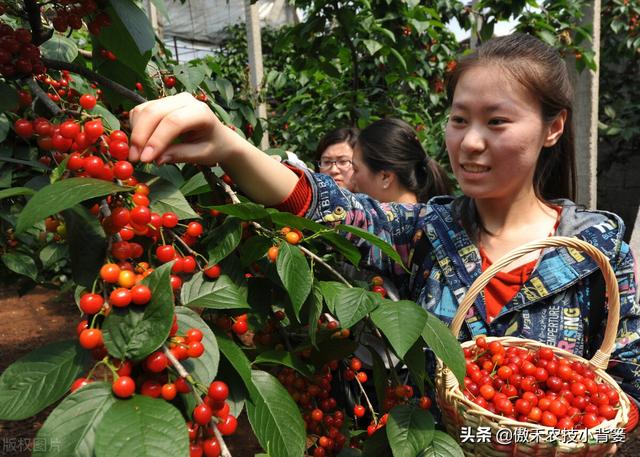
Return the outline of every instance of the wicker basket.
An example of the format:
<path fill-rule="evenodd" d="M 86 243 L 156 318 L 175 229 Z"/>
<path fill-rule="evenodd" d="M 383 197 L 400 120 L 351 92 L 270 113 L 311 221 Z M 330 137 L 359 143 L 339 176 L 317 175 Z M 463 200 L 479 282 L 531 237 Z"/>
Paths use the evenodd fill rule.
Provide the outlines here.
<path fill-rule="evenodd" d="M 452 333 L 457 337 L 468 312 L 478 295 L 494 275 L 516 259 L 528 253 L 549 247 L 566 247 L 584 252 L 596 261 L 603 273 L 608 295 L 609 309 L 604 338 L 601 347 L 591 360 L 586 360 L 567 351 L 551 347 L 556 356 L 588 364 L 596 373 L 596 381 L 607 383 L 619 392 L 620 404 L 616 418 L 604 422 L 588 432 L 599 431 L 591 439 L 583 440 L 584 436 L 574 437 L 572 433 L 556 436 L 561 431 L 533 423 L 518 422 L 490 412 L 466 398 L 456 378 L 451 371 L 438 360 L 436 376 L 436 398 L 441 410 L 448 433 L 459 441 L 466 456 L 491 457 L 515 457 L 524 456 L 547 457 L 607 456 L 615 454 L 616 445 L 610 441 L 604 443 L 603 436 L 611 438 L 613 429 L 624 428 L 628 421 L 630 405 L 629 400 L 616 383 L 605 371 L 614 346 L 619 320 L 620 308 L 619 293 L 615 275 L 606 256 L 594 246 L 576 238 L 562 237 L 552 237 L 539 241 L 529 243 L 507 254 L 482 273 L 472 285 L 461 303 L 451 324 Z M 536 341 L 510 337 L 489 338 L 487 342 L 498 340 L 506 347 L 515 346 L 533 350 L 548 346 Z M 461 343 L 464 348 L 475 345 L 473 341 Z M 482 433 L 477 434 L 479 426 Z"/>

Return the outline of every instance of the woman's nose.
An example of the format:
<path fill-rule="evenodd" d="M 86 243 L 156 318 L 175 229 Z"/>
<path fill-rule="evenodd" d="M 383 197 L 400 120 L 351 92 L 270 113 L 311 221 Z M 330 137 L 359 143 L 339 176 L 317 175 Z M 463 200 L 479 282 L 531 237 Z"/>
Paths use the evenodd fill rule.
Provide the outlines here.
<path fill-rule="evenodd" d="M 463 151 L 468 152 L 482 152 L 485 148 L 485 140 L 483 135 L 479 128 L 469 128 L 465 133 L 461 143 L 461 147 Z"/>

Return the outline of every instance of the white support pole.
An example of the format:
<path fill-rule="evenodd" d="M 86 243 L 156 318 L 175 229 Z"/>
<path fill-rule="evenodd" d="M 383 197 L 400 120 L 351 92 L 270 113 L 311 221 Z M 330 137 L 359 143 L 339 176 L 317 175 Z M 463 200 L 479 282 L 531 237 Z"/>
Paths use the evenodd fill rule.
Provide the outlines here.
<path fill-rule="evenodd" d="M 592 42 L 586 45 L 594 52 L 594 57 L 597 67 L 596 71 L 585 69 L 579 75 L 575 68 L 575 58 L 568 59 L 568 66 L 571 73 L 575 88 L 574 109 L 575 140 L 577 168 L 577 194 L 576 203 L 583 205 L 587 208 L 594 210 L 597 206 L 597 171 L 598 149 L 598 119 L 600 48 L 601 0 L 595 0 L 585 9 L 584 24 L 592 24 Z"/>
<path fill-rule="evenodd" d="M 263 66 L 261 42 L 261 34 L 257 3 L 251 4 L 251 0 L 245 0 L 245 13 L 247 37 L 248 53 L 250 73 L 250 82 L 255 100 L 258 100 L 258 95 L 260 91 L 263 78 Z M 256 105 L 256 114 L 258 118 L 266 119 L 267 115 L 266 104 L 262 102 Z M 265 131 L 261 140 L 260 147 L 264 150 L 269 148 L 268 133 Z"/>
<path fill-rule="evenodd" d="M 163 31 L 158 19 L 158 14 L 157 9 L 151 0 L 147 0 L 146 3 L 147 14 L 149 18 L 153 30 L 161 41 L 163 37 Z"/>

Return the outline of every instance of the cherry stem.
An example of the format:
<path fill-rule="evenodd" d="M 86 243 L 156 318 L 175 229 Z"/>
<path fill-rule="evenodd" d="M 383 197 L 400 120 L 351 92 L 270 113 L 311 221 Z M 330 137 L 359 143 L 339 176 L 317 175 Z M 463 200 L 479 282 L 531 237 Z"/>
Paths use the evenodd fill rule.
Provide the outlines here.
<path fill-rule="evenodd" d="M 184 367 L 167 347 L 163 345 L 163 351 L 180 376 L 186 379 L 191 385 L 195 384 L 194 380 Z M 220 432 L 217 427 L 217 424 L 219 420 L 217 417 L 213 416 L 211 420 L 211 427 L 221 447 L 221 457 L 232 457 L 232 456 Z M 200 404 L 204 403 L 201 397 L 194 391 L 194 395 Z"/>
<path fill-rule="evenodd" d="M 372 405 L 364 387 L 356 375 L 355 379 L 367 403 L 369 410 L 371 411 L 374 423 L 377 425 L 378 423 L 377 415 Z"/>

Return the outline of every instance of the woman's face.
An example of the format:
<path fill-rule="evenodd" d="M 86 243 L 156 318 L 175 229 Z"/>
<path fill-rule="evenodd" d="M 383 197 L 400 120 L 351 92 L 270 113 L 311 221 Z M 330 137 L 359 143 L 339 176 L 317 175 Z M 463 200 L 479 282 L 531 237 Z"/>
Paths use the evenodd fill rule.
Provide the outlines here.
<path fill-rule="evenodd" d="M 456 87 L 446 130 L 446 144 L 452 168 L 463 192 L 473 199 L 494 199 L 513 198 L 533 192 L 533 178 L 538 158 L 543 146 L 552 146 L 560 138 L 564 124 L 563 118 L 548 124 L 543 121 L 541 105 L 537 98 L 521 85 L 508 78 L 498 65 L 486 65 L 470 69 L 461 76 Z"/>
<path fill-rule="evenodd" d="M 362 152 L 359 146 L 356 146 L 354 150 L 353 159 L 353 176 L 352 180 L 354 185 L 354 191 L 357 192 L 366 194 L 379 201 L 389 201 L 386 197 L 382 176 L 383 172 L 375 172 L 369 168 L 363 158 Z"/>
<path fill-rule="evenodd" d="M 352 181 L 353 169 L 352 161 L 354 152 L 348 143 L 343 142 L 329 146 L 322 154 L 320 159 L 320 163 L 327 163 L 323 168 L 320 164 L 319 171 L 332 177 L 337 182 L 338 186 L 353 190 L 353 185 Z"/>

